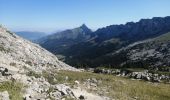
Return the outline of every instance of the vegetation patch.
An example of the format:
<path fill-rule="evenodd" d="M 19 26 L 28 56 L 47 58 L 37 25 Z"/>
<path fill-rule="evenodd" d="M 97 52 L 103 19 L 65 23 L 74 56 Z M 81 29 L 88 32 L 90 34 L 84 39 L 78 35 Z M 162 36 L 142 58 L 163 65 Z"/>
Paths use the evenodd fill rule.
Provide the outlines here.
<path fill-rule="evenodd" d="M 50 96 L 50 93 L 54 91 L 54 89 L 55 88 L 51 87 L 47 90 L 48 98 L 51 100 L 56 100 Z"/>
<path fill-rule="evenodd" d="M 1 44 L 0 47 L 0 51 L 5 51 L 5 49 Z"/>
<path fill-rule="evenodd" d="M 170 72 L 167 72 L 160 71 L 156 72 L 157 74 L 162 75 L 169 75 L 170 77 Z"/>
<path fill-rule="evenodd" d="M 33 71 L 29 71 L 28 73 L 27 71 L 27 76 L 34 76 L 36 78 L 40 78 L 41 76 L 41 74 L 39 74 Z"/>
<path fill-rule="evenodd" d="M 8 30 L 5 31 L 10 34 L 15 38 L 16 38 L 16 37 L 13 32 L 12 32 Z"/>
<path fill-rule="evenodd" d="M 7 53 L 10 52 L 10 49 L 3 48 L 5 47 L 2 45 L 0 45 L 0 51 L 3 51 Z"/>
<path fill-rule="evenodd" d="M 166 42 L 166 41 L 170 41 L 170 32 L 167 33 L 162 35 L 156 38 L 155 37 L 155 41 Z"/>
<path fill-rule="evenodd" d="M 0 92 L 7 91 L 8 91 L 9 95 L 11 100 L 23 100 L 21 91 L 23 86 L 23 84 L 16 82 L 7 81 L 5 82 L 0 83 Z"/>
<path fill-rule="evenodd" d="M 141 68 L 124 68 L 121 70 L 126 70 L 132 72 L 141 72 L 147 69 Z"/>
<path fill-rule="evenodd" d="M 10 66 L 16 66 L 16 63 L 12 63 L 14 62 L 10 63 Z"/>
<path fill-rule="evenodd" d="M 43 71 L 43 73 L 42 74 L 45 79 L 51 84 L 56 84 L 57 82 L 55 79 L 56 75 L 52 73 L 48 73 L 47 71 Z"/>
<path fill-rule="evenodd" d="M 143 81 L 135 80 L 131 80 L 128 78 L 121 77 L 110 75 L 98 74 L 87 72 L 81 72 L 63 71 L 59 71 L 55 77 L 58 81 L 60 83 L 71 83 L 69 84 L 75 83 L 73 82 L 77 80 L 81 83 L 85 82 L 87 79 L 91 79 L 94 78 L 101 81 L 97 85 L 97 90 L 93 91 L 93 90 L 91 91 L 100 94 L 102 91 L 102 95 L 110 97 L 115 99 L 126 100 L 138 99 L 139 100 L 169 100 L 170 98 L 170 86 L 169 84 L 159 83 L 154 83 Z M 67 80 L 66 78 L 67 76 Z"/>
<path fill-rule="evenodd" d="M 33 63 L 30 61 L 26 61 L 25 63 L 31 66 L 33 66 Z"/>

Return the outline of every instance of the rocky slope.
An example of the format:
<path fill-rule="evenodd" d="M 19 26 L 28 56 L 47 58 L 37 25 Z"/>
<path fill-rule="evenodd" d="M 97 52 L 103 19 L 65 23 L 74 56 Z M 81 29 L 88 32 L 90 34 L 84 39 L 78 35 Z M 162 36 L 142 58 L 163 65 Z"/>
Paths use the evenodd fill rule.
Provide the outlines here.
<path fill-rule="evenodd" d="M 74 99 L 78 100 L 81 99 L 85 99 L 90 100 L 96 98 L 99 100 L 110 100 L 107 98 L 105 99 L 104 96 L 100 96 L 97 94 L 86 92 L 88 91 L 77 86 L 76 87 L 78 88 L 71 88 L 69 84 L 66 83 L 66 81 L 60 82 L 60 80 L 68 80 L 68 76 L 64 77 L 63 76 L 58 74 L 61 70 L 80 71 L 58 60 L 56 56 L 46 50 L 42 48 L 38 45 L 24 39 L 11 32 L 5 28 L 4 29 L 1 25 L 0 27 L 0 99 L 3 100 L 57 100 Z M 59 77 L 63 77 L 62 79 L 55 79 Z M 74 83 L 78 84 L 77 82 Z"/>
<path fill-rule="evenodd" d="M 32 43 L 28 41 L 21 38 L 13 33 L 12 33 L 6 29 L 2 27 L 0 27 L 0 62 L 0 66 L 2 66 L 14 68 L 14 67 L 17 69 L 23 68 L 23 66 L 30 68 L 34 70 L 39 71 L 44 70 L 50 68 L 67 69 L 73 69 L 73 68 L 59 61 L 56 56 L 55 56 L 46 50 L 42 48 L 38 45 Z"/>

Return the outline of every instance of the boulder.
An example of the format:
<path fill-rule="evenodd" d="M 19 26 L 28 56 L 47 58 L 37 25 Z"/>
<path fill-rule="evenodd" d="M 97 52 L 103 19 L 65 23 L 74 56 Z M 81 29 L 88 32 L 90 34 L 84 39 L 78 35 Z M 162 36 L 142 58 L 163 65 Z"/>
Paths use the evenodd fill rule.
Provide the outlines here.
<path fill-rule="evenodd" d="M 61 92 L 57 91 L 54 91 L 50 93 L 50 97 L 55 98 L 61 99 L 62 97 L 62 96 Z"/>
<path fill-rule="evenodd" d="M 136 79 L 142 79 L 142 73 L 138 72 L 136 76 Z"/>
<path fill-rule="evenodd" d="M 31 98 L 32 98 L 30 94 L 26 94 L 23 96 L 23 100 L 31 100 Z"/>
<path fill-rule="evenodd" d="M 149 81 L 152 79 L 148 76 L 146 76 L 146 80 Z"/>
<path fill-rule="evenodd" d="M 80 95 L 79 99 L 81 100 L 85 100 L 85 97 L 82 95 Z"/>
<path fill-rule="evenodd" d="M 126 71 L 122 71 L 121 74 L 121 76 L 125 76 L 126 75 Z"/>
<path fill-rule="evenodd" d="M 8 70 L 7 68 L 1 67 L 0 66 L 0 71 L 3 77 L 4 76 L 8 76 L 12 75 Z"/>
<path fill-rule="evenodd" d="M 0 100 L 10 100 L 9 97 L 8 91 L 3 91 L 5 92 L 0 92 Z"/>
<path fill-rule="evenodd" d="M 55 85 L 55 89 L 56 89 L 60 92 L 62 92 L 60 93 L 64 96 L 65 94 L 65 96 L 69 96 L 73 98 L 75 98 L 74 94 L 70 88 L 70 87 L 67 86 L 63 84 L 57 84 L 59 85 Z"/>
<path fill-rule="evenodd" d="M 4 67 L 0 67 L 0 72 L 2 72 L 6 69 Z"/>
<path fill-rule="evenodd" d="M 80 83 L 80 82 L 76 80 L 76 81 L 73 82 L 77 85 L 81 84 Z"/>
<path fill-rule="evenodd" d="M 97 79 L 96 78 L 92 78 L 91 81 L 93 83 L 98 83 Z"/>
<path fill-rule="evenodd" d="M 153 80 L 151 81 L 156 82 L 160 82 L 160 78 L 158 77 L 153 77 Z"/>

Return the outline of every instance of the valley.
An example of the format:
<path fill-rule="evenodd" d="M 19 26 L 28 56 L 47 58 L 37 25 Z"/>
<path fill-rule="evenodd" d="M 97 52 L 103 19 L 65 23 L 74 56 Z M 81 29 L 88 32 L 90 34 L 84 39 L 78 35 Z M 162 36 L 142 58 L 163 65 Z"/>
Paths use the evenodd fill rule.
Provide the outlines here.
<path fill-rule="evenodd" d="M 143 68 L 149 70 L 164 71 L 168 70 L 170 65 L 169 60 L 169 40 L 170 40 L 169 36 L 170 28 L 169 29 L 170 23 L 170 17 L 168 16 L 166 17 L 155 17 L 151 19 L 142 19 L 138 22 L 128 22 L 123 25 L 111 25 L 103 28 L 99 28 L 99 29 L 93 32 L 85 24 L 79 27 L 74 29 L 70 29 L 59 33 L 55 33 L 51 35 L 38 40 L 40 45 L 48 50 L 57 56 L 61 60 L 70 65 L 79 68 L 84 68 L 109 67 L 121 69 L 126 68 Z"/>
<path fill-rule="evenodd" d="M 55 33 L 50 35 L 37 37 L 38 39 L 30 40 L 29 37 L 18 36 L 17 34 L 12 32 L 3 26 L 0 26 L 0 99 L 5 100 L 169 100 L 170 96 L 170 43 L 170 16 L 165 17 L 155 17 L 151 19 L 142 19 L 138 22 L 129 22 L 123 25 L 112 25 L 93 31 L 84 24 L 79 27 L 72 29 L 68 29 L 64 31 Z"/>
<path fill-rule="evenodd" d="M 0 100 L 170 100 L 170 5 L 170 0 L 0 0 Z"/>

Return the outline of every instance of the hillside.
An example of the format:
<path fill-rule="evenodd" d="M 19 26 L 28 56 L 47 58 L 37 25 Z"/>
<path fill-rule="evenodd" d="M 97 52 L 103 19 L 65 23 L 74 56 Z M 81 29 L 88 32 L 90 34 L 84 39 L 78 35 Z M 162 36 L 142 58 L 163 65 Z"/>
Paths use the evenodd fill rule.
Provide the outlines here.
<path fill-rule="evenodd" d="M 162 71 L 168 71 L 170 70 L 169 65 L 170 67 L 170 55 L 169 57 L 170 51 L 170 32 L 164 34 L 154 38 L 142 41 L 133 43 L 134 44 L 129 45 L 126 47 L 121 49 L 116 52 L 111 53 L 104 56 L 105 60 L 106 61 L 102 63 L 116 62 L 117 63 L 113 63 L 114 66 L 120 66 L 126 68 L 130 67 L 135 68 L 149 68 Z"/>
<path fill-rule="evenodd" d="M 62 69 L 66 68 L 71 68 L 71 67 L 65 64 L 60 62 L 57 58 L 57 57 L 53 55 L 53 54 L 42 48 L 40 46 L 23 39 L 13 33 L 2 27 L 0 27 L 0 47 L 0 62 L 1 66 L 12 67 L 16 66 L 18 69 L 23 67 L 24 66 L 28 67 L 32 69 L 37 69 L 37 71 L 43 69 L 50 68 L 50 67 Z M 32 67 L 33 66 L 35 67 Z"/>

